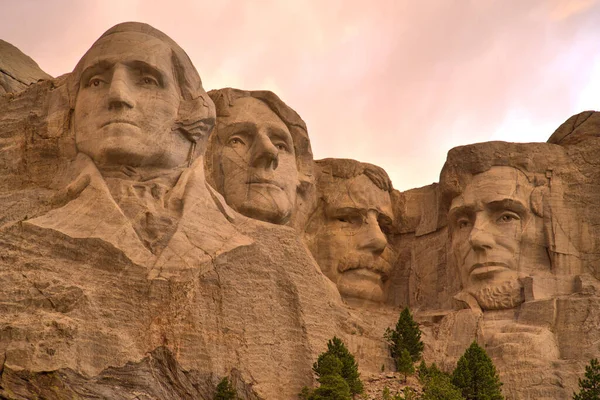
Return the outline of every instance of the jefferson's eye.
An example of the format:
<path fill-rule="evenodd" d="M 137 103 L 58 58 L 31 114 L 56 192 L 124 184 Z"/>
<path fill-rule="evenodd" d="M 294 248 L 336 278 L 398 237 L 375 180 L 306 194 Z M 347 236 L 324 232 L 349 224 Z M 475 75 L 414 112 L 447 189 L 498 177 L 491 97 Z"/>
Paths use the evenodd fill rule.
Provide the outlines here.
<path fill-rule="evenodd" d="M 278 150 L 281 151 L 287 151 L 288 149 L 288 148 L 285 144 L 281 143 L 279 143 L 275 145 Z"/>
<path fill-rule="evenodd" d="M 238 137 L 233 137 L 229 139 L 228 144 L 232 146 L 236 146 L 243 145 L 245 144 L 243 140 Z"/>
<path fill-rule="evenodd" d="M 510 212 L 505 212 L 499 217 L 497 221 L 500 223 L 509 223 L 511 222 L 520 220 L 520 218 L 517 214 Z"/>

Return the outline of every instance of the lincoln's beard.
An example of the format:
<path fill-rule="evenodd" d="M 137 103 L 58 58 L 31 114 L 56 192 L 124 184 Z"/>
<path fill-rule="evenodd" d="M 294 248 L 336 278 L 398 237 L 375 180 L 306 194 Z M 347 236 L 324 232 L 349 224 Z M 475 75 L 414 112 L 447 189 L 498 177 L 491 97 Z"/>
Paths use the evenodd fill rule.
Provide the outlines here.
<path fill-rule="evenodd" d="M 521 283 L 515 279 L 513 280 L 509 280 L 499 283 L 490 284 L 482 287 L 476 290 L 468 290 L 469 293 L 475 297 L 480 307 L 484 310 L 498 310 L 514 308 L 521 304 L 524 300 Z"/>

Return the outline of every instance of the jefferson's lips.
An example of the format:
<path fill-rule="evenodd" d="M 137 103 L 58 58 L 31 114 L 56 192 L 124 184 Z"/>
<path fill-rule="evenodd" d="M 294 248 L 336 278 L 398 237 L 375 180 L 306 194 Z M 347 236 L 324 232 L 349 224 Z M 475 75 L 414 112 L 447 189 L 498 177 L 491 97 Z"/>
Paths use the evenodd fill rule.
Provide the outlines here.
<path fill-rule="evenodd" d="M 101 127 L 108 126 L 106 125 L 117 123 L 123 123 L 135 126 L 137 127 L 138 125 L 131 121 L 123 119 L 114 119 L 116 120 L 112 120 L 108 121 L 101 125 Z"/>
<path fill-rule="evenodd" d="M 247 184 L 265 184 L 275 186 L 281 189 L 283 189 L 281 185 L 275 181 L 270 179 L 264 178 L 254 177 L 249 179 L 248 178 Z"/>

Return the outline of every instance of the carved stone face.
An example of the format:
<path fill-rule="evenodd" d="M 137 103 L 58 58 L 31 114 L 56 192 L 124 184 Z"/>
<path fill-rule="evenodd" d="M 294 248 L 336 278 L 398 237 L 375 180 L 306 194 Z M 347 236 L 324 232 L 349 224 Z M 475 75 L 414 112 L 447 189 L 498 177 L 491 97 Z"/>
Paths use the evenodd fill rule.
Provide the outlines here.
<path fill-rule="evenodd" d="M 230 108 L 230 115 L 218 120 L 217 134 L 222 147 L 220 166 L 223 177 L 223 185 L 222 192 L 227 203 L 237 211 L 249 217 L 277 224 L 284 224 L 290 218 L 296 199 L 296 193 L 299 182 L 294 147 L 291 135 L 285 123 L 263 102 L 255 98 L 247 97 L 234 100 Z"/>
<path fill-rule="evenodd" d="M 543 228 L 541 219 L 534 216 L 530 206 L 530 199 L 533 187 L 522 172 L 510 167 L 494 167 L 487 171 L 474 176 L 461 195 L 452 201 L 449 217 L 452 252 L 459 269 L 463 288 L 475 296 L 483 309 L 498 309 L 514 307 L 522 302 L 521 287 L 517 278 L 548 271 L 550 267 L 543 241 Z"/>
<path fill-rule="evenodd" d="M 325 205 L 322 211 L 322 220 L 312 221 L 311 224 L 319 224 L 314 236 L 308 242 L 311 251 L 324 274 L 337 285 L 339 292 L 345 296 L 376 301 L 384 301 L 384 286 L 391 270 L 392 252 L 388 245 L 386 233 L 392 222 L 392 207 L 389 193 L 380 189 L 364 174 L 347 180 L 338 180 L 324 188 Z"/>
<path fill-rule="evenodd" d="M 88 155 L 99 165 L 124 165 L 169 168 L 181 165 L 187 160 L 191 144 L 181 133 L 172 130 L 177 117 L 181 96 L 173 71 L 170 46 L 155 38 L 141 33 L 128 32 L 112 34 L 101 39 L 86 53 L 74 113 L 74 126 L 78 150 Z"/>

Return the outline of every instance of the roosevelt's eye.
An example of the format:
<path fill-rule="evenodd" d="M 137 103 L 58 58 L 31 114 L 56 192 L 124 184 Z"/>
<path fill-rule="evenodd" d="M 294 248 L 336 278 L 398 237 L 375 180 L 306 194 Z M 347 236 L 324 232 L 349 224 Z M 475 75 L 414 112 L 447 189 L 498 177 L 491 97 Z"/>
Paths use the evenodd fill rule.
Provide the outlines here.
<path fill-rule="evenodd" d="M 498 223 L 509 223 L 511 222 L 520 220 L 520 218 L 516 213 L 510 212 L 503 212 L 497 220 Z"/>
<path fill-rule="evenodd" d="M 359 215 L 341 215 L 336 217 L 337 220 L 343 223 L 358 225 L 362 223 L 363 221 L 362 217 Z"/>
<path fill-rule="evenodd" d="M 471 221 L 467 218 L 461 218 L 457 220 L 456 224 L 459 229 L 466 229 L 470 227 L 471 225 Z"/>

